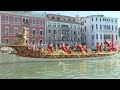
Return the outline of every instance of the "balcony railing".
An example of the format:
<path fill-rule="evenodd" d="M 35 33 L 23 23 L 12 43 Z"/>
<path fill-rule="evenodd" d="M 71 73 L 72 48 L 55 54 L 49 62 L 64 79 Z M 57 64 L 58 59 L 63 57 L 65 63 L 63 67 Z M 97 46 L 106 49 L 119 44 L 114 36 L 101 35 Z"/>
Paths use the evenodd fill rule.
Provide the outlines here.
<path fill-rule="evenodd" d="M 70 28 L 61 27 L 60 29 L 63 30 L 70 30 Z"/>
<path fill-rule="evenodd" d="M 66 35 L 64 36 L 69 35 L 71 34 L 61 33 L 63 36 Z"/>

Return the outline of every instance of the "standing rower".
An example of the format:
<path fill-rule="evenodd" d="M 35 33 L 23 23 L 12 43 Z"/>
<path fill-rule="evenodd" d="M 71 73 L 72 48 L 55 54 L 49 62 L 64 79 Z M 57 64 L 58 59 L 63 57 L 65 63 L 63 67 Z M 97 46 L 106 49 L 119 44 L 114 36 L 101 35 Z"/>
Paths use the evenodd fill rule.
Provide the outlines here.
<path fill-rule="evenodd" d="M 53 53 L 53 44 L 50 42 L 47 48 L 49 49 L 48 53 L 50 54 Z"/>

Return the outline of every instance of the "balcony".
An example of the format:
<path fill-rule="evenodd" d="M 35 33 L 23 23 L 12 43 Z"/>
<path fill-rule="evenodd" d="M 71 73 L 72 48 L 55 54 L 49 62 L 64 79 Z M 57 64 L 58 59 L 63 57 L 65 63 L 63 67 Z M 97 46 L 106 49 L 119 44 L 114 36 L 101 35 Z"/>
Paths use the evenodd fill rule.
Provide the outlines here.
<path fill-rule="evenodd" d="M 70 28 L 62 28 L 62 27 L 59 29 L 64 30 L 70 30 Z"/>
<path fill-rule="evenodd" d="M 70 30 L 69 26 L 67 25 L 62 25 L 60 29 L 63 30 Z"/>

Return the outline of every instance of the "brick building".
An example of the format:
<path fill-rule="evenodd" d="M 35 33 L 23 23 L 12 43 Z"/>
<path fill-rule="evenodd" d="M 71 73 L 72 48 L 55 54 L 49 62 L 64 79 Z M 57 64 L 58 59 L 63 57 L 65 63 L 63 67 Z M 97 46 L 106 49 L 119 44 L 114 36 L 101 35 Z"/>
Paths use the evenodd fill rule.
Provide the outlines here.
<path fill-rule="evenodd" d="M 46 32 L 45 34 L 46 30 L 46 17 L 43 13 L 42 15 L 34 14 L 29 11 L 0 11 L 0 44 L 7 44 L 11 43 L 15 41 L 15 34 L 19 32 L 22 32 L 23 25 L 28 24 L 28 26 L 27 26 L 29 29 L 29 38 L 28 42 L 31 44 L 47 44 L 45 43 L 46 41 L 46 37 L 45 39 Z"/>

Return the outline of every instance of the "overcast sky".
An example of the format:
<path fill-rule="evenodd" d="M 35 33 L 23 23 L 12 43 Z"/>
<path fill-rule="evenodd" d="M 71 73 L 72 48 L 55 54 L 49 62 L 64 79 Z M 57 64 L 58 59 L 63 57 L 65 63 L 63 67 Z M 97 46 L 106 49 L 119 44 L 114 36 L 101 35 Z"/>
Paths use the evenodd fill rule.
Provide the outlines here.
<path fill-rule="evenodd" d="M 73 16 L 80 15 L 78 16 L 83 16 L 96 15 L 103 15 L 107 17 L 119 18 L 118 19 L 118 27 L 120 27 L 120 11 L 32 11 L 35 13 L 45 13 L 46 12 L 47 13 L 58 14 L 58 13 L 62 15 Z"/>

